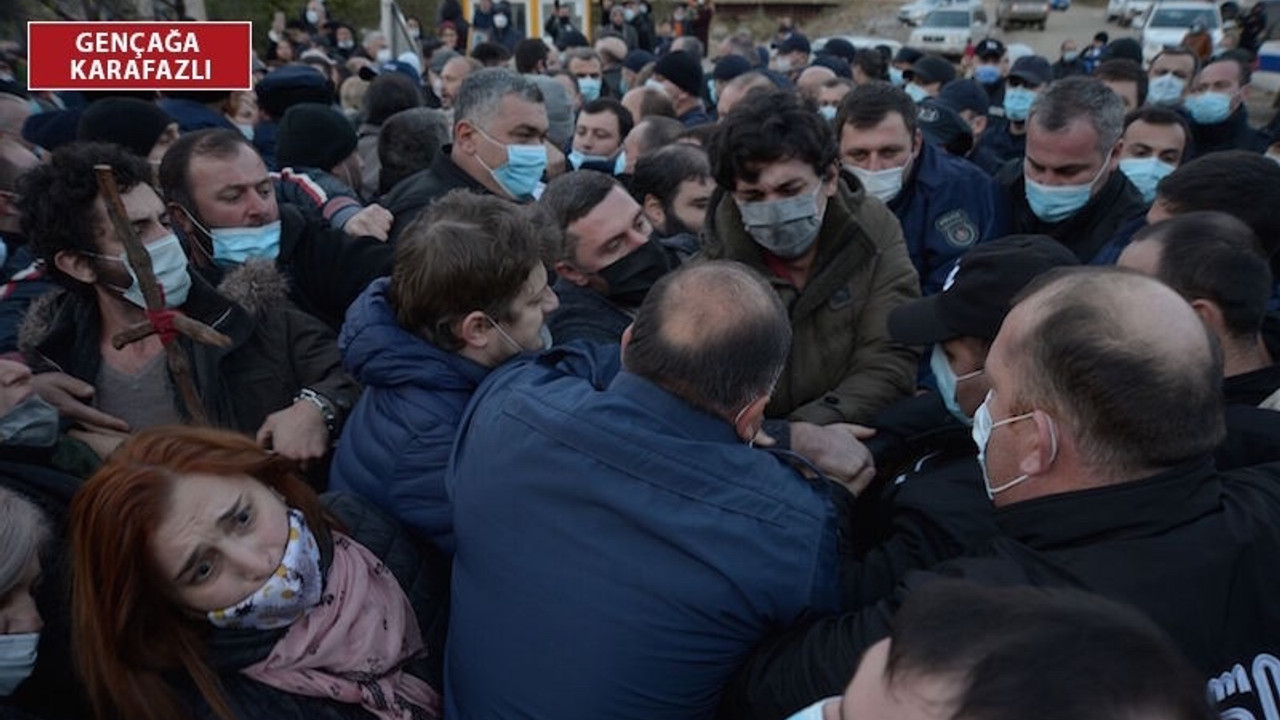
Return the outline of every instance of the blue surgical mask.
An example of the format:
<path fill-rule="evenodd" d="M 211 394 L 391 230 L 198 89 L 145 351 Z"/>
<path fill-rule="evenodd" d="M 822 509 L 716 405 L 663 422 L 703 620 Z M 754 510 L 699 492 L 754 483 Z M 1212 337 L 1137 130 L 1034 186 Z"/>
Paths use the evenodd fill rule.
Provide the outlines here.
<path fill-rule="evenodd" d="M 255 227 L 213 228 L 210 232 L 213 248 L 213 257 L 216 262 L 240 264 L 252 259 L 260 259 L 275 260 L 279 253 L 281 238 L 281 222 L 278 220 L 269 224 Z"/>
<path fill-rule="evenodd" d="M 971 433 L 972 438 L 978 450 L 978 460 L 983 476 L 985 489 L 990 500 L 994 500 L 995 496 L 1029 479 L 1029 474 L 1024 473 L 996 487 L 992 487 L 988 472 L 985 453 L 992 431 L 996 428 L 1033 417 L 1035 411 L 1009 417 L 996 422 L 992 421 L 989 405 L 993 393 L 989 390 L 986 397 L 975 413 Z M 1051 422 L 1049 427 L 1052 444 L 1050 463 L 1056 458 L 1057 446 L 1056 430 Z"/>
<path fill-rule="evenodd" d="M 1063 60 L 1068 63 L 1071 63 L 1075 61 L 1079 58 L 1079 51 L 1068 51 L 1063 53 Z"/>
<path fill-rule="evenodd" d="M 996 83 L 1000 80 L 1000 69 L 998 65 L 983 64 L 975 67 L 973 77 L 980 83 L 986 85 L 992 85 Z"/>
<path fill-rule="evenodd" d="M 1125 158 L 1120 161 L 1119 168 L 1129 179 L 1141 193 L 1145 203 L 1149 204 L 1154 201 L 1158 184 L 1162 179 L 1172 173 L 1176 168 L 1154 156 L 1143 158 Z"/>
<path fill-rule="evenodd" d="M 1184 102 L 1184 106 L 1196 124 L 1203 125 L 1211 125 L 1225 122 L 1230 116 L 1231 112 L 1230 105 L 1232 96 L 1226 93 L 1215 92 L 1211 91 L 1188 96 Z"/>
<path fill-rule="evenodd" d="M 492 142 L 503 145 L 507 155 L 507 161 L 495 169 L 486 167 L 492 176 L 505 192 L 516 199 L 525 199 L 531 197 L 538 186 L 547 166 L 547 154 L 545 146 L 540 143 L 535 145 L 499 143 L 481 129 L 477 128 L 479 132 Z"/>
<path fill-rule="evenodd" d="M 578 79 L 579 91 L 582 97 L 584 103 L 591 102 L 599 98 L 601 93 L 602 83 L 601 79 L 592 77 L 582 77 Z"/>
<path fill-rule="evenodd" d="M 823 707 L 828 703 L 840 699 L 834 696 L 822 699 L 789 716 L 785 720 L 822 720 L 823 716 Z"/>
<path fill-rule="evenodd" d="M 813 191 L 774 201 L 746 202 L 736 200 L 746 230 L 758 244 L 777 257 L 784 259 L 795 259 L 805 254 L 817 239 L 822 223 L 822 214 L 817 205 L 817 198 L 822 186 L 821 181 Z"/>
<path fill-rule="evenodd" d="M 1012 121 L 1022 122 L 1027 119 L 1031 107 L 1036 97 L 1036 93 L 1023 87 L 1006 87 L 1003 104 L 1006 118 Z"/>
<path fill-rule="evenodd" d="M 931 355 L 930 362 L 931 369 L 937 384 L 939 394 L 949 412 L 958 420 L 966 425 L 971 425 L 973 421 L 958 404 L 957 395 L 958 383 L 981 375 L 984 371 L 980 369 L 959 376 L 955 376 L 941 344 L 935 344 Z"/>
<path fill-rule="evenodd" d="M 176 234 L 171 233 L 146 245 L 146 250 L 150 256 L 153 273 L 159 285 L 163 290 L 165 304 L 168 309 L 178 308 L 185 303 L 191 286 L 191 279 L 188 269 L 188 259 Z M 88 253 L 96 257 L 119 262 L 125 266 L 133 283 L 128 288 L 114 288 L 121 292 L 125 300 L 145 310 L 147 306 L 137 276 L 127 258 L 127 253 L 113 256 Z"/>
<path fill-rule="evenodd" d="M 1090 182 L 1078 185 L 1058 186 L 1044 185 L 1034 181 L 1024 174 L 1025 196 L 1032 211 L 1042 222 L 1055 223 L 1064 220 L 1077 212 L 1087 204 L 1092 195 L 1093 187 L 1108 167 L 1111 156 L 1110 154 Z"/>
<path fill-rule="evenodd" d="M 36 447 L 51 447 L 57 442 L 60 431 L 59 415 L 57 409 L 42 399 L 38 394 L 33 393 L 16 405 L 0 419 L 0 444 L 7 446 Z"/>
<path fill-rule="evenodd" d="M 910 82 L 905 86 L 904 90 L 912 99 L 914 101 L 918 103 L 930 97 L 927 91 L 922 87 L 914 82 Z"/>
<path fill-rule="evenodd" d="M 718 99 L 714 78 L 711 78 L 706 81 L 707 95 L 711 105 L 717 105 Z"/>
<path fill-rule="evenodd" d="M 891 66 L 888 70 L 889 79 L 891 84 L 896 87 L 902 87 L 906 84 L 903 72 L 904 71 L 899 68 Z"/>
<path fill-rule="evenodd" d="M 1155 78 L 1150 81 L 1147 100 L 1150 104 L 1170 106 L 1175 106 L 1182 102 L 1182 95 L 1186 85 L 1186 81 L 1170 73 Z"/>
<path fill-rule="evenodd" d="M 834 122 L 837 115 L 837 109 L 835 106 L 827 105 L 819 107 L 818 112 L 827 122 Z"/>
<path fill-rule="evenodd" d="M 572 150 L 568 156 L 569 163 L 576 170 L 585 168 L 616 175 L 621 175 L 626 165 L 625 150 L 614 156 L 587 155 L 576 150 Z"/>
<path fill-rule="evenodd" d="M 0 697 L 7 697 L 13 694 L 19 685 L 31 675 L 36 664 L 40 632 L 30 633 L 10 634 L 0 635 Z"/>

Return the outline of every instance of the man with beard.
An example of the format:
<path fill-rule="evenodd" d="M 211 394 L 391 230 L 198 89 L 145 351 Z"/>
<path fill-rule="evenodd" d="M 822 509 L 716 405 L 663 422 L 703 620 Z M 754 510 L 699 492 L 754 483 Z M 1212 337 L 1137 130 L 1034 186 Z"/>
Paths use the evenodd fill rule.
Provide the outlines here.
<path fill-rule="evenodd" d="M 636 171 L 631 183 L 632 197 L 640 204 L 647 219 L 653 225 L 655 237 L 668 249 L 675 252 L 682 261 L 700 252 L 700 237 L 706 214 L 715 185 L 710 175 L 710 165 L 705 152 L 699 148 L 684 144 L 677 144 L 657 150 L 636 163 Z"/>

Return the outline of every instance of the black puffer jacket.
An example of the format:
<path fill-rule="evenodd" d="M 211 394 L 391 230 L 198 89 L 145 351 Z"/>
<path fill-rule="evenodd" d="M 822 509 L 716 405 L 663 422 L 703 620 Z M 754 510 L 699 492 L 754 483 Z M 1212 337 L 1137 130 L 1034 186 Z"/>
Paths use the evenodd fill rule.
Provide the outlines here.
<path fill-rule="evenodd" d="M 323 495 L 323 503 L 345 526 L 347 534 L 372 552 L 391 570 L 414 607 L 427 649 L 425 656 L 410 662 L 406 670 L 437 688 L 441 688 L 444 630 L 447 626 L 448 564 L 439 554 L 417 542 L 399 525 L 361 498 L 344 492 Z M 226 698 L 236 717 L 245 720 L 268 718 L 275 720 L 365 720 L 372 716 L 358 705 L 288 693 L 247 678 L 240 670 L 265 658 L 285 631 L 233 630 L 213 629 L 208 636 L 209 659 L 221 682 Z M 196 720 L 216 720 L 216 716 L 192 683 L 184 677 L 174 679 L 175 690 L 188 704 Z M 332 545 L 321 545 L 321 564 L 326 573 L 332 560 Z"/>

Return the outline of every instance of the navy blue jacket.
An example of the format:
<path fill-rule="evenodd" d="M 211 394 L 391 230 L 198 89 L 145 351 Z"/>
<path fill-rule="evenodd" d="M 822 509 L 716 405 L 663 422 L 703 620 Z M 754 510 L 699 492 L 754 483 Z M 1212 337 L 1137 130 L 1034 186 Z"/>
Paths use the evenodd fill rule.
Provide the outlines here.
<path fill-rule="evenodd" d="M 489 370 L 458 354 L 441 349 L 401 328 L 387 300 L 388 278 L 374 281 L 350 308 L 338 342 L 345 367 L 366 388 L 350 414 L 332 464 L 330 489 L 359 494 L 396 518 L 420 539 L 428 540 L 445 553 L 453 553 L 452 508 L 444 486 L 444 476 L 459 420 L 472 394 Z"/>
<path fill-rule="evenodd" d="M 994 179 L 969 162 L 952 156 L 928 143 L 924 143 L 911 174 L 900 194 L 887 204 L 902 225 L 903 234 L 911 260 L 920 277 L 922 293 L 927 296 L 939 292 L 956 259 L 976 243 L 1004 235 L 1007 227 L 1007 214 L 1003 191 Z"/>
<path fill-rule="evenodd" d="M 565 366 L 585 361 L 576 348 L 557 348 L 536 358 L 518 360 L 495 371 L 478 392 L 461 425 L 447 481 L 454 504 L 456 541 L 446 665 L 446 717 L 459 719 L 650 720 L 711 718 L 725 681 L 759 641 L 811 611 L 828 612 L 840 605 L 836 513 L 826 481 L 808 481 L 777 457 L 742 443 L 726 420 L 706 414 L 641 377 L 623 371 L 609 382 L 584 380 Z"/>

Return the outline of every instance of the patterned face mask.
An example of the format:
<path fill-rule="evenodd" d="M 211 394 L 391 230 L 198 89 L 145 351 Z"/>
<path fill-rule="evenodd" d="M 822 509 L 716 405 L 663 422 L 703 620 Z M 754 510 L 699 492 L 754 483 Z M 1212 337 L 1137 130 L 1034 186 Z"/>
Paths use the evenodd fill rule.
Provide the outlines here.
<path fill-rule="evenodd" d="M 323 588 L 319 547 L 301 512 L 292 508 L 288 511 L 289 534 L 281 564 L 263 586 L 241 601 L 225 609 L 212 611 L 207 614 L 209 622 L 217 627 L 235 629 L 251 628 L 264 630 L 286 627 L 300 618 L 320 601 Z"/>

